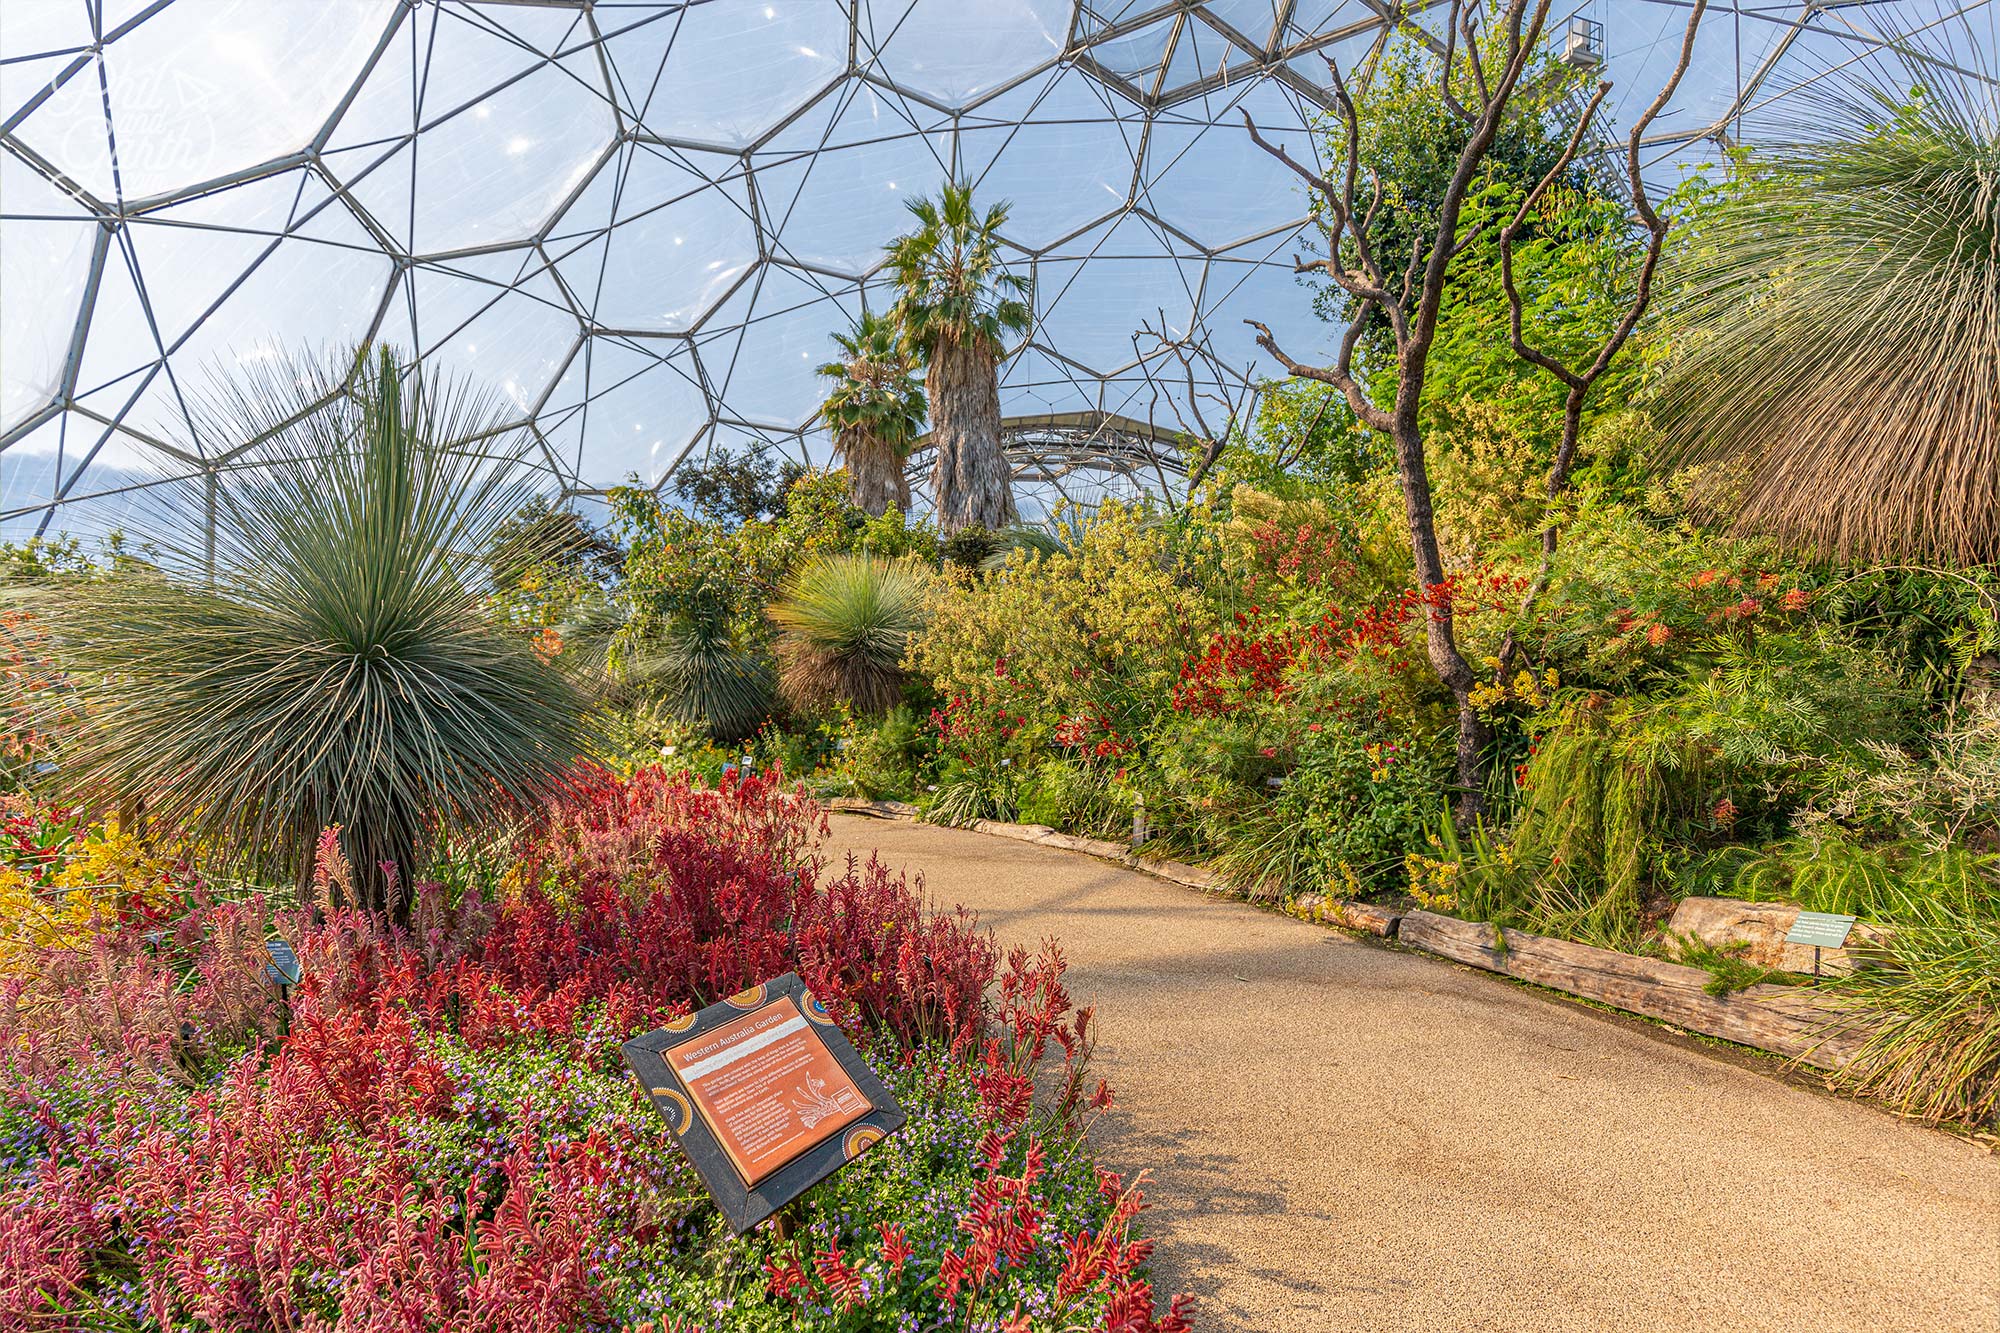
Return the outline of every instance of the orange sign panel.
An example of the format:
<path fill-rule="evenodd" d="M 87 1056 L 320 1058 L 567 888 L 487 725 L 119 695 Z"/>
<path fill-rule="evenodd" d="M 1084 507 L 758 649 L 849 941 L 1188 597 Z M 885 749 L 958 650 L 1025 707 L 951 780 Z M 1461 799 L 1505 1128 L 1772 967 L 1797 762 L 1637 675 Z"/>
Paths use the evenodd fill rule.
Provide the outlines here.
<path fill-rule="evenodd" d="M 665 1057 L 747 1186 L 752 1186 L 871 1110 L 871 1106 L 792 998 L 785 996 L 664 1051 Z"/>

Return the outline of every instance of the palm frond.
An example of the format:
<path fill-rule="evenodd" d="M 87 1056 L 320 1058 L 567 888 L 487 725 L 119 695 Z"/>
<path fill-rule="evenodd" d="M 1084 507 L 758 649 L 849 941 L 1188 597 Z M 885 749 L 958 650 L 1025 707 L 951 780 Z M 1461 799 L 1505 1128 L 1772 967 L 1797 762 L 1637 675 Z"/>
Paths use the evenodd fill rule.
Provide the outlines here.
<path fill-rule="evenodd" d="M 892 241 L 887 248 L 890 272 L 901 294 L 893 312 L 910 356 L 927 361 L 944 345 L 985 345 L 996 359 L 1008 356 L 1007 335 L 1023 336 L 1032 328 L 1031 285 L 1025 277 L 1006 270 L 999 237 L 1011 210 L 1004 200 L 980 213 L 974 208 L 969 184 L 947 183 L 936 200 L 921 197 L 907 202 L 918 228 Z"/>
<path fill-rule="evenodd" d="M 928 407 L 911 361 L 901 343 L 898 326 L 886 314 L 864 313 L 850 334 L 835 332 L 830 336 L 844 357 L 818 366 L 815 373 L 833 382 L 817 416 L 833 433 L 836 453 L 845 453 L 858 447 L 886 448 L 899 458 L 909 453 L 923 427 Z"/>

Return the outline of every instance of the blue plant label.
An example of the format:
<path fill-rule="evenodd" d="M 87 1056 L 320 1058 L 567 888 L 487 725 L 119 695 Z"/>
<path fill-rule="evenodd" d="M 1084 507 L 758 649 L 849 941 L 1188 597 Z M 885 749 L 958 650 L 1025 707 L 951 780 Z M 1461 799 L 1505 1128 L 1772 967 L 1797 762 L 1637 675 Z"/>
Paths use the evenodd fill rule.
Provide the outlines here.
<path fill-rule="evenodd" d="M 1843 948 L 1857 917 L 1850 915 L 1801 911 L 1785 942 L 1818 948 Z"/>
<path fill-rule="evenodd" d="M 293 948 L 282 939 L 273 938 L 265 945 L 272 962 L 263 968 L 263 977 L 268 983 L 279 986 L 296 986 L 302 979 L 302 967 Z"/>

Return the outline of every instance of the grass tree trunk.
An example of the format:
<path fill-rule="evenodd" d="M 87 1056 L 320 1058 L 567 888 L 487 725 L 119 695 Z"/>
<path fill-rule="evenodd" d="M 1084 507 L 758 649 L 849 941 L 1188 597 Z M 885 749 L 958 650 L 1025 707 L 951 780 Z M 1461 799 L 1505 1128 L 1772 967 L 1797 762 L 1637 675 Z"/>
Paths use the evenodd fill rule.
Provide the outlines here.
<path fill-rule="evenodd" d="M 902 458 L 894 447 L 864 431 L 855 430 L 843 433 L 840 444 L 844 465 L 849 475 L 850 493 L 854 504 L 872 517 L 878 517 L 892 507 L 906 514 L 910 506 L 910 493 Z"/>
<path fill-rule="evenodd" d="M 936 452 L 934 491 L 940 529 L 947 534 L 969 527 L 1002 528 L 1017 520 L 1008 467 L 1000 445 L 1000 417 L 996 363 L 990 347 L 982 343 L 951 343 L 941 345 L 929 359 L 927 383 Z"/>

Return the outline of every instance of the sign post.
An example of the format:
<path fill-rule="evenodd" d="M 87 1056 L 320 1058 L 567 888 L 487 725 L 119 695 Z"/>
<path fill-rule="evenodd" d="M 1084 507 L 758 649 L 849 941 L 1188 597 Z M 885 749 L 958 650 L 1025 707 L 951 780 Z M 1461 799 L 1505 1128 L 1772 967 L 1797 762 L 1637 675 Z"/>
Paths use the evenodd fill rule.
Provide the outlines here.
<path fill-rule="evenodd" d="M 794 973 L 789 973 L 623 1044 L 624 1059 L 673 1131 L 736 1234 L 743 1234 L 904 1125 L 905 1112 Z"/>
<path fill-rule="evenodd" d="M 1852 915 L 1801 911 L 1786 938 L 1787 943 L 1812 946 L 1814 953 L 1814 977 L 1820 977 L 1821 949 L 1826 948 L 1843 948 L 1857 918 Z"/>
<path fill-rule="evenodd" d="M 273 936 L 267 942 L 265 948 L 271 961 L 261 968 L 261 978 L 278 990 L 282 1008 L 280 1018 L 283 1032 L 289 1032 L 289 990 L 302 981 L 302 966 L 292 946 L 281 937 Z"/>

